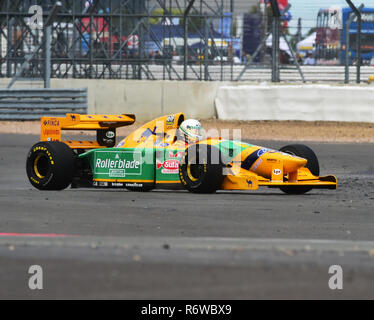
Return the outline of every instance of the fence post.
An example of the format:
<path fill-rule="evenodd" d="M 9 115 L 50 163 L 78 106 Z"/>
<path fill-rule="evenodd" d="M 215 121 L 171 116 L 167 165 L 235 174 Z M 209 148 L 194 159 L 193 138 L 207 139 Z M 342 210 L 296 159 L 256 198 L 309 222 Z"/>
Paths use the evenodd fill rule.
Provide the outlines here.
<path fill-rule="evenodd" d="M 204 18 L 205 23 L 204 36 L 205 45 L 204 50 L 204 81 L 208 81 L 209 79 L 208 63 L 209 55 L 209 49 L 208 28 L 210 23 L 210 19 L 209 21 L 206 15 Z"/>
<path fill-rule="evenodd" d="M 272 82 L 280 82 L 280 72 L 279 68 L 280 62 L 279 45 L 280 33 L 280 19 L 281 17 L 279 7 L 277 1 L 278 0 L 270 0 L 271 5 L 272 9 L 273 18 L 272 29 Z"/>
<path fill-rule="evenodd" d="M 358 22 L 357 33 L 357 67 L 356 82 L 359 83 L 361 82 L 361 75 L 360 71 L 361 63 L 361 37 L 362 21 L 362 17 L 361 12 L 364 7 L 364 4 L 361 4 L 359 8 L 356 8 L 354 4 L 350 0 L 346 0 L 346 1 L 354 13 L 357 17 Z M 349 30 L 346 31 L 349 32 Z"/>
<path fill-rule="evenodd" d="M 49 15 L 45 24 L 44 34 L 45 40 L 44 54 L 45 60 L 44 69 L 45 67 L 44 74 L 44 87 L 46 88 L 50 88 L 51 66 L 51 38 L 52 28 L 53 22 L 56 17 L 62 6 L 62 3 L 58 0 L 54 5 Z"/>
<path fill-rule="evenodd" d="M 262 3 L 259 3 L 261 15 L 262 15 L 262 23 L 261 21 L 262 28 L 261 26 L 262 33 L 262 37 L 263 39 L 267 39 L 268 33 L 268 18 L 267 7 L 265 2 L 260 2 Z M 260 58 L 260 62 L 264 63 L 264 58 L 266 54 L 266 44 L 261 50 Z"/>
<path fill-rule="evenodd" d="M 9 0 L 7 4 L 8 5 L 7 22 L 7 54 L 12 56 L 13 50 L 11 50 L 12 44 L 12 40 L 11 42 L 12 37 L 12 33 L 13 29 L 12 26 L 14 19 L 9 17 L 9 10 L 10 12 L 9 5 Z M 11 60 L 8 55 L 7 59 L 7 61 L 6 74 L 8 78 L 12 77 L 12 69 Z"/>
<path fill-rule="evenodd" d="M 184 74 L 183 79 L 186 80 L 187 80 L 187 74 L 188 54 L 188 16 L 190 12 L 195 1 L 196 0 L 190 0 L 186 9 L 184 13 Z"/>
<path fill-rule="evenodd" d="M 45 46 L 44 50 L 45 54 L 44 69 L 44 88 L 50 88 L 51 68 L 51 29 L 52 29 L 51 25 L 50 25 L 45 28 Z"/>
<path fill-rule="evenodd" d="M 352 16 L 347 20 L 346 25 L 346 39 L 345 66 L 345 84 L 347 84 L 349 83 L 350 73 L 349 71 L 350 59 L 349 55 L 350 51 L 350 41 L 349 28 L 354 18 L 354 15 L 350 15 Z"/>

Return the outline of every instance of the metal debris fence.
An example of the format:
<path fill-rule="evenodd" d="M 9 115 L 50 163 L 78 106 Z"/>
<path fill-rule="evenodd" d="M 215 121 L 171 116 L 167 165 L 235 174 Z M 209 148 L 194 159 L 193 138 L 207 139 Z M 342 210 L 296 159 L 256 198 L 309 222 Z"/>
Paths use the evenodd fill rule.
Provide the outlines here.
<path fill-rule="evenodd" d="M 47 20 L 56 1 L 48 0 L 2 0 L 0 4 L 0 77 L 42 80 L 47 73 L 53 78 L 165 80 L 237 81 L 310 82 L 332 81 L 342 83 L 352 81 L 366 81 L 374 68 L 369 66 L 361 67 L 359 60 L 355 70 L 350 63 L 344 68 L 344 64 L 331 66 L 300 66 L 294 44 L 290 39 L 290 35 L 283 27 L 283 17 L 287 14 L 289 7 L 279 9 L 277 1 L 269 0 L 268 7 L 256 0 L 246 1 L 252 5 L 251 12 L 242 12 L 240 20 L 235 9 L 239 0 L 65 0 L 61 1 L 62 6 L 51 25 L 50 37 L 46 35 L 45 28 L 31 28 L 30 20 L 34 16 L 29 12 L 30 6 L 37 5 L 43 9 L 43 21 Z M 288 60 L 283 58 L 284 51 L 279 48 L 279 40 L 285 41 L 290 48 Z M 51 42 L 50 64 L 44 63 L 49 55 L 46 50 L 45 39 Z M 246 37 L 251 37 L 253 43 L 246 42 Z M 250 19 L 253 23 L 247 23 L 245 19 Z"/>

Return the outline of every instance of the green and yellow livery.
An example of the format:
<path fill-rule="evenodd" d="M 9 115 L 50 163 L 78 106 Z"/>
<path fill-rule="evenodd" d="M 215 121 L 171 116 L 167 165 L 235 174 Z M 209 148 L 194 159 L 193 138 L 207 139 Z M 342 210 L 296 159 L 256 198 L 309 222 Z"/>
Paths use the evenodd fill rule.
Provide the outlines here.
<path fill-rule="evenodd" d="M 90 115 L 68 114 L 64 118 L 52 117 L 41 118 L 41 141 L 34 145 L 28 153 L 26 166 L 28 178 L 33 186 L 41 190 L 62 190 L 71 185 L 73 188 L 84 187 L 123 188 L 134 191 L 147 191 L 155 188 L 172 189 L 184 189 L 196 193 L 210 193 L 220 190 L 255 190 L 262 186 L 281 189 L 285 193 L 302 194 L 314 189 L 337 189 L 337 179 L 332 175 L 320 176 L 318 159 L 313 151 L 305 145 L 289 145 L 277 150 L 270 149 L 240 141 L 225 139 L 218 137 L 210 137 L 189 145 L 178 139 L 177 131 L 184 118 L 184 114 L 178 113 L 158 118 L 145 124 L 117 144 L 115 131 L 118 127 L 130 125 L 135 122 L 135 116 L 130 114 L 116 115 Z M 96 141 L 62 141 L 61 130 L 96 130 Z"/>

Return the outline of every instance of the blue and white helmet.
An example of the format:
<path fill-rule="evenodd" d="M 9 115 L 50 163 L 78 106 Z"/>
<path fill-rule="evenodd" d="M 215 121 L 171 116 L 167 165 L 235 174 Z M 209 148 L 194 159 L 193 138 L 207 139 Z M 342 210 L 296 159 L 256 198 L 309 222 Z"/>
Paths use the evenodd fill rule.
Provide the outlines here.
<path fill-rule="evenodd" d="M 203 137 L 203 129 L 201 123 L 197 120 L 193 119 L 189 119 L 182 122 L 178 130 L 179 130 L 179 135 L 184 138 L 187 143 L 192 143 L 201 140 Z"/>

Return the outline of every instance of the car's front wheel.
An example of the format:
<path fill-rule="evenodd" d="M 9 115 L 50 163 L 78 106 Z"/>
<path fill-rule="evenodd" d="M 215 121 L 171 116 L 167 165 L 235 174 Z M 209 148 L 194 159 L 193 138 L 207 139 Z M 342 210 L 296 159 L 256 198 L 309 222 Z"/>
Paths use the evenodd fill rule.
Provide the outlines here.
<path fill-rule="evenodd" d="M 224 177 L 220 151 L 215 146 L 200 144 L 190 146 L 187 150 L 186 149 L 184 160 L 179 169 L 179 174 L 182 185 L 191 192 L 196 193 L 213 193 L 221 187 Z"/>
<path fill-rule="evenodd" d="M 306 166 L 314 176 L 319 176 L 320 170 L 318 159 L 316 155 L 312 149 L 307 146 L 300 144 L 296 144 L 292 145 L 288 145 L 281 148 L 280 151 L 306 159 L 308 160 Z M 284 192 L 288 194 L 304 194 L 308 192 L 313 189 L 310 187 L 304 186 L 284 186 L 279 188 Z"/>

